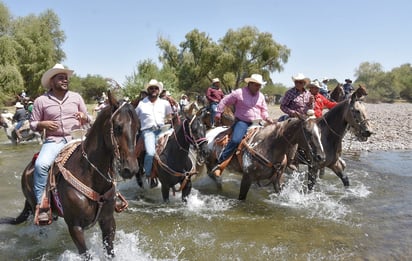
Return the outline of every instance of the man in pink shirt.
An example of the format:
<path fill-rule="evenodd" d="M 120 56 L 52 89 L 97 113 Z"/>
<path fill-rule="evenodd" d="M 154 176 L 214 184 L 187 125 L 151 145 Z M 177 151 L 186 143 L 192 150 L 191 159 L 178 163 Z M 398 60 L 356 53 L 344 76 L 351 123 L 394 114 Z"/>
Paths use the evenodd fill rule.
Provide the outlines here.
<path fill-rule="evenodd" d="M 90 121 L 87 112 L 86 106 L 80 94 L 68 90 L 69 84 L 69 77 L 73 74 L 72 70 L 65 69 L 62 64 L 56 64 L 55 66 L 44 73 L 41 80 L 42 86 L 49 91 L 35 99 L 33 109 L 30 120 L 30 126 L 33 131 L 41 131 L 45 130 L 45 141 L 42 147 L 35 163 L 33 180 L 34 186 L 34 191 L 37 203 L 34 222 L 38 224 L 48 220 L 47 212 L 38 213 L 40 206 L 47 180 L 49 168 L 65 144 L 72 139 L 71 135 L 71 131 L 78 129 L 85 123 Z"/>
<path fill-rule="evenodd" d="M 269 118 L 267 106 L 264 96 L 260 91 L 261 87 L 266 83 L 260 74 L 252 74 L 251 77 L 244 79 L 248 86 L 237 89 L 230 94 L 224 97 L 220 102 L 217 108 L 217 112 L 214 120 L 218 123 L 225 107 L 233 105 L 235 106 L 235 116 L 236 120 L 233 126 L 232 125 L 233 130 L 231 139 L 220 155 L 217 161 L 218 165 L 214 167 L 209 175 L 215 180 L 220 181 L 221 174 L 224 168 L 227 164 L 221 164 L 230 160 L 235 150 L 242 140 L 247 131 L 248 127 L 252 124 L 253 121 L 261 119 L 271 124 L 273 121 Z"/>

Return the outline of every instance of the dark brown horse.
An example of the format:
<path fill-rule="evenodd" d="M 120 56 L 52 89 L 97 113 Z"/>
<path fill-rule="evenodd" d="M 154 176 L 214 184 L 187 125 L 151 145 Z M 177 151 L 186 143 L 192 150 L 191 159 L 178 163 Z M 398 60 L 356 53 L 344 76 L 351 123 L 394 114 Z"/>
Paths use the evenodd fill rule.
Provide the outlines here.
<path fill-rule="evenodd" d="M 221 118 L 219 122 L 215 122 L 215 126 L 231 126 L 235 123 L 235 118 L 233 110 L 230 106 L 225 106 L 223 114 L 222 112 Z M 199 111 L 202 116 L 202 120 L 208 130 L 209 129 L 213 126 L 211 126 L 210 117 L 210 113 L 207 107 L 201 107 Z"/>
<path fill-rule="evenodd" d="M 48 186 L 52 192 L 58 191 L 58 195 L 53 193 L 53 198 L 57 204 L 50 204 L 55 218 L 58 214 L 63 216 L 71 236 L 79 252 L 89 258 L 83 231 L 98 222 L 102 232 L 103 244 L 109 256 L 114 256 L 113 244 L 116 228 L 114 217 L 116 201 L 116 175 L 118 174 L 125 178 L 131 178 L 138 170 L 138 166 L 134 151 L 136 134 L 139 128 L 137 117 L 133 106 L 127 103 L 119 103 L 109 92 L 108 96 L 110 105 L 101 112 L 90 129 L 84 141 L 70 144 L 64 148 L 61 154 L 57 158 L 50 175 L 55 178 L 55 188 Z M 24 222 L 35 211 L 36 203 L 33 191 L 33 160 L 23 172 L 22 181 L 22 189 L 26 199 L 23 211 L 17 218 L 3 218 L 0 223 L 18 224 Z M 68 154 L 63 152 L 67 152 L 67 148 L 71 148 Z"/>
<path fill-rule="evenodd" d="M 349 187 L 349 181 L 348 177 L 344 172 L 346 165 L 344 161 L 340 158 L 342 149 L 342 141 L 348 129 L 350 129 L 360 141 L 366 141 L 371 136 L 372 132 L 371 126 L 367 117 L 366 109 L 361 101 L 360 101 L 366 93 L 364 86 L 360 86 L 351 96 L 350 98 L 341 102 L 318 119 L 318 124 L 321 130 L 322 143 L 326 154 L 326 159 L 324 163 L 319 166 L 310 167 L 309 170 L 315 178 L 320 169 L 320 176 L 322 176 L 324 172 L 324 167 L 330 168 L 342 181 L 345 187 Z M 315 184 L 315 179 L 312 183 L 310 180 L 308 186 L 311 190 Z"/>
<path fill-rule="evenodd" d="M 330 94 L 330 100 L 337 102 L 343 101 L 345 98 L 345 94 L 341 83 L 338 83 L 336 87 L 334 88 Z"/>
<path fill-rule="evenodd" d="M 156 150 L 151 176 L 153 180 L 160 179 L 162 195 L 164 202 L 168 202 L 170 189 L 174 192 L 178 191 L 182 191 L 182 199 L 184 202 L 191 191 L 192 185 L 191 179 L 193 175 L 197 174 L 197 165 L 203 164 L 208 154 L 207 141 L 205 137 L 206 132 L 206 128 L 202 121 L 204 111 L 200 111 L 191 117 L 184 116 L 181 118 L 175 115 L 172 121 L 173 129 L 169 130 L 163 135 L 161 134 Z M 143 140 L 140 138 L 136 150 L 140 165 L 144 164 L 144 147 Z M 143 174 L 143 167 L 136 175 L 136 179 L 139 186 L 143 186 L 142 178 Z M 175 190 L 175 184 L 180 184 L 179 189 Z M 156 182 L 152 182 L 151 186 L 156 185 Z"/>
<path fill-rule="evenodd" d="M 270 125 L 260 128 L 256 134 L 249 132 L 239 146 L 235 154 L 236 160 L 232 159 L 228 166 L 232 170 L 243 173 L 240 187 L 239 200 L 245 200 L 250 187 L 253 181 L 259 182 L 265 179 L 272 183 L 276 192 L 279 192 L 281 187 L 281 178 L 286 167 L 287 160 L 286 155 L 289 150 L 297 144 L 304 149 L 307 158 L 311 159 L 313 165 L 319 164 L 323 162 L 325 157 L 320 138 L 320 131 L 314 118 L 306 119 L 292 118 L 285 121 Z M 207 165 L 208 173 L 216 163 L 216 159 L 221 152 L 224 146 L 214 141 L 221 140 L 218 134 L 210 143 L 213 152 L 210 156 Z"/>
<path fill-rule="evenodd" d="M 208 154 L 207 141 L 205 137 L 206 133 L 206 128 L 201 119 L 201 111 L 199 113 L 191 117 L 186 117 L 181 121 L 173 124 L 173 132 L 166 143 L 164 148 L 159 154 L 155 155 L 154 168 L 156 174 L 160 181 L 163 200 L 168 203 L 170 189 L 175 190 L 174 186 L 180 183 L 180 187 L 177 191 L 182 191 L 182 200 L 185 202 L 191 191 L 192 186 L 191 177 L 197 173 L 197 164 L 203 164 Z M 195 150 L 191 153 L 191 146 Z"/>

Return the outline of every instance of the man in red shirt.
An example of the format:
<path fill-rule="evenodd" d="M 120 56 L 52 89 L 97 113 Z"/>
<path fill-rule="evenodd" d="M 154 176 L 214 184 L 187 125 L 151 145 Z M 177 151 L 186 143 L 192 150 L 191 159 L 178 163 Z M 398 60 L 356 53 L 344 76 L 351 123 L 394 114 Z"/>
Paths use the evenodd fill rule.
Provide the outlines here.
<path fill-rule="evenodd" d="M 223 91 L 220 87 L 220 81 L 217 77 L 212 80 L 212 85 L 208 88 L 206 93 L 206 97 L 209 103 L 209 107 L 211 116 L 210 121 L 211 127 L 214 128 L 215 124 L 215 117 L 217 109 L 219 102 L 223 99 L 224 95 Z"/>
<path fill-rule="evenodd" d="M 322 117 L 323 113 L 323 109 L 328 108 L 326 109 L 330 109 L 334 107 L 337 103 L 329 100 L 321 94 L 319 93 L 320 89 L 320 83 L 316 80 L 311 82 L 308 86 L 310 93 L 313 95 L 314 99 L 314 103 L 313 107 L 315 115 L 317 118 Z"/>

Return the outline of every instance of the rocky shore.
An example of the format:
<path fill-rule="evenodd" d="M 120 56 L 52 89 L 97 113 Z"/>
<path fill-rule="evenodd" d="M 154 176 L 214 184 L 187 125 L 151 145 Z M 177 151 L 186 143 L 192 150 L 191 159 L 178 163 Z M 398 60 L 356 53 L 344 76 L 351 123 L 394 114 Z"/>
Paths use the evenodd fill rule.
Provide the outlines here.
<path fill-rule="evenodd" d="M 412 103 L 393 103 L 395 104 L 382 103 L 376 104 L 364 103 L 365 105 L 368 117 L 372 126 L 373 135 L 365 142 L 361 142 L 357 141 L 355 136 L 349 132 L 344 137 L 343 147 L 344 151 L 356 151 L 397 150 L 412 150 Z M 270 108 L 270 115 L 275 118 L 279 117 L 282 113 L 277 105 Z"/>

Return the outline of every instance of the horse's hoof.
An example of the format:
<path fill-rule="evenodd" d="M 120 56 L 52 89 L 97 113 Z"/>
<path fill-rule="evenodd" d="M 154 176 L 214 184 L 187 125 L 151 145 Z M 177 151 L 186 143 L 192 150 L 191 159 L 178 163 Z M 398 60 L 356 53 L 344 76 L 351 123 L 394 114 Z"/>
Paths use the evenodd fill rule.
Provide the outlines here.
<path fill-rule="evenodd" d="M 158 181 L 154 178 L 148 177 L 147 180 L 147 182 L 149 186 L 151 189 L 157 187 L 158 185 Z"/>

